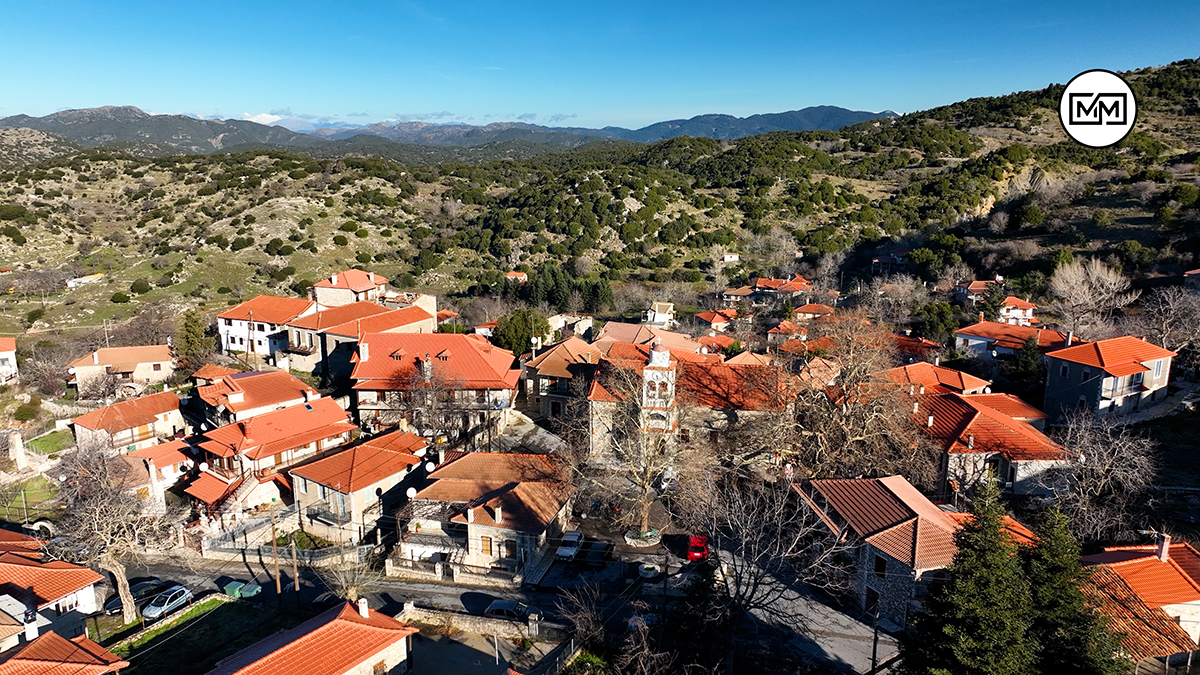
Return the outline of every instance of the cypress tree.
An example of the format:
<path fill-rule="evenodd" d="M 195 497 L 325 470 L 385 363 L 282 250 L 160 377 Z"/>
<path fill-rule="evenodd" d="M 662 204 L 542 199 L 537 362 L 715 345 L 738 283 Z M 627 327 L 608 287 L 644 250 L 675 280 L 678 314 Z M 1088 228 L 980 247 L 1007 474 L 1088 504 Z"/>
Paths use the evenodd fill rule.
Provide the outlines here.
<path fill-rule="evenodd" d="M 186 368 L 198 368 L 212 352 L 214 347 L 214 339 L 206 334 L 209 326 L 208 322 L 202 313 L 196 310 L 191 310 L 184 314 L 177 330 L 174 347 L 176 355 Z"/>
<path fill-rule="evenodd" d="M 1047 675 L 1121 675 L 1129 671 L 1129 665 L 1116 656 L 1120 641 L 1107 629 L 1107 621 L 1090 606 L 1079 585 L 1090 572 L 1080 564 L 1080 546 L 1070 534 L 1065 516 L 1056 507 L 1045 516 L 1038 530 L 1039 544 L 1028 554 L 1028 571 L 1033 607 L 1033 633 L 1039 639 L 1038 670 Z"/>
<path fill-rule="evenodd" d="M 973 517 L 956 534 L 957 553 L 948 569 L 949 579 L 933 588 L 925 612 L 917 616 L 901 643 L 904 672 L 925 675 L 1027 675 L 1034 667 L 1036 646 L 1030 633 L 1032 599 L 1016 547 L 1004 525 L 1005 512 L 997 485 L 991 480 L 981 483 L 971 509 Z"/>

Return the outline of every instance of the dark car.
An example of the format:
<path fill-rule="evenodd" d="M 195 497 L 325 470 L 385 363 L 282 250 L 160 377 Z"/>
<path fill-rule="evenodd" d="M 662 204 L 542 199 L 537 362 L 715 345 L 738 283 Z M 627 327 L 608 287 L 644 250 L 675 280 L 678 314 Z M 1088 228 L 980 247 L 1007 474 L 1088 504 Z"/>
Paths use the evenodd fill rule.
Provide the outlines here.
<path fill-rule="evenodd" d="M 165 583 L 159 579 L 155 578 L 138 582 L 130 586 L 130 592 L 133 598 L 135 605 L 139 607 L 159 592 Z M 123 604 L 119 594 L 109 600 L 104 606 L 103 610 L 106 615 L 114 615 L 122 613 Z"/>
<path fill-rule="evenodd" d="M 518 601 L 498 599 L 492 602 L 485 611 L 484 615 L 488 617 L 522 621 L 526 620 L 530 614 L 540 614 L 539 610 L 524 603 Z"/>

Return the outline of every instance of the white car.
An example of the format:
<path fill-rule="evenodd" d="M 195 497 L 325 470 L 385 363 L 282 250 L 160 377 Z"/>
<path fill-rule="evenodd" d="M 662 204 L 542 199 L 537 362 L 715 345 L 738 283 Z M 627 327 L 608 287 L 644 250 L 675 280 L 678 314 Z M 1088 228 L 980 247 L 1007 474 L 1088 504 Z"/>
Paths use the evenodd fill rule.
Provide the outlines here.
<path fill-rule="evenodd" d="M 556 551 L 556 558 L 560 560 L 573 560 L 579 552 L 583 541 L 583 536 L 581 532 L 573 530 L 564 533 L 561 540 L 561 544 Z"/>

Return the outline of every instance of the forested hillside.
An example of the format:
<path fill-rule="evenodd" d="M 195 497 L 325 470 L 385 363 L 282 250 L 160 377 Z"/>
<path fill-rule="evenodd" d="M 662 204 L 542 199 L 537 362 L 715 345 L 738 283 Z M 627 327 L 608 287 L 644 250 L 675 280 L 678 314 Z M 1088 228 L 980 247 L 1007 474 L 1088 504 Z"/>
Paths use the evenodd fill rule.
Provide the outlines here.
<path fill-rule="evenodd" d="M 1197 166 L 1200 137 L 1200 63 L 1189 61 L 1127 74 L 1142 104 L 1139 124 L 1119 147 L 1092 151 L 1066 140 L 1055 117 L 1059 87 L 966 101 L 890 120 L 869 121 L 837 131 L 777 132 L 730 141 L 683 137 L 648 145 L 602 143 L 555 155 L 482 163 L 402 164 L 373 156 L 316 157 L 273 151 L 142 159 L 102 146 L 0 174 L 0 252 L 14 292 L 3 303 L 0 330 L 95 325 L 157 299 L 212 308 L 261 292 L 289 293 L 332 271 L 359 264 L 389 276 L 399 286 L 475 295 L 498 290 L 506 270 L 533 272 L 535 301 L 598 312 L 612 310 L 634 283 L 693 298 L 761 274 L 798 270 L 845 290 L 867 273 L 872 256 L 895 247 L 909 248 L 914 273 L 932 282 L 970 266 L 979 275 L 1004 274 L 1023 292 L 1037 298 L 1056 264 L 1073 256 L 1097 256 L 1145 281 L 1199 266 Z M 105 281 L 62 294 L 65 277 L 105 272 Z M 739 264 L 721 263 L 726 251 L 742 255 Z"/>

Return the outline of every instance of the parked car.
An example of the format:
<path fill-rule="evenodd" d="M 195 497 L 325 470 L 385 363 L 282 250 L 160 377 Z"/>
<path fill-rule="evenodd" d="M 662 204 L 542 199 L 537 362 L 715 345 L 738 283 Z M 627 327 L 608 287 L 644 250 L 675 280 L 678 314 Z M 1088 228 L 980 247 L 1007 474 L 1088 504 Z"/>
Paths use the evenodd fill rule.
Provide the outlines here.
<path fill-rule="evenodd" d="M 652 613 L 640 614 L 635 613 L 627 621 L 627 630 L 633 632 L 648 628 L 657 624 L 658 620 L 657 615 Z"/>
<path fill-rule="evenodd" d="M 488 617 L 523 621 L 527 619 L 530 614 L 541 614 L 537 608 L 518 601 L 498 599 L 491 602 L 483 614 Z"/>
<path fill-rule="evenodd" d="M 320 594 L 314 598 L 311 604 L 312 609 L 319 611 L 323 611 L 338 605 L 345 603 L 345 599 L 341 596 L 331 591 L 327 591 Z"/>
<path fill-rule="evenodd" d="M 687 557 L 688 561 L 694 561 L 703 560 L 709 557 L 709 548 L 706 536 L 698 535 L 693 535 L 689 537 Z"/>
<path fill-rule="evenodd" d="M 560 560 L 573 560 L 580 550 L 583 540 L 582 532 L 573 530 L 563 534 L 562 539 L 562 544 L 556 549 L 556 558 Z"/>
<path fill-rule="evenodd" d="M 142 611 L 142 616 L 148 621 L 156 621 L 168 615 L 183 606 L 191 602 L 193 595 L 191 591 L 182 585 L 175 585 L 157 595 Z"/>
<path fill-rule="evenodd" d="M 135 583 L 130 586 L 130 592 L 136 605 L 140 608 L 144 601 L 149 599 L 162 589 L 164 582 L 159 579 L 155 578 Z M 123 609 L 123 604 L 119 593 L 109 600 L 104 606 L 103 610 L 106 615 L 114 615 L 122 613 Z"/>

